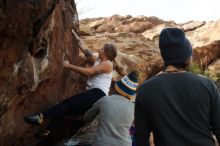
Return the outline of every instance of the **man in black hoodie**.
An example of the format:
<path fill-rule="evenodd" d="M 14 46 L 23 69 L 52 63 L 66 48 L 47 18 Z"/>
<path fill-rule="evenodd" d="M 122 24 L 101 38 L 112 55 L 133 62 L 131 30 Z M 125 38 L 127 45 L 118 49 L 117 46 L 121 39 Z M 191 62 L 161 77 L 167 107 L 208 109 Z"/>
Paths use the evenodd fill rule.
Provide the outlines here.
<path fill-rule="evenodd" d="M 215 143 L 212 134 L 214 134 L 220 143 L 220 95 L 218 90 L 214 83 L 210 79 L 188 72 L 188 68 L 191 62 L 192 48 L 190 43 L 183 31 L 177 28 L 167 28 L 162 30 L 159 40 L 159 44 L 161 55 L 164 61 L 164 70 L 156 76 L 144 82 L 138 92 L 135 104 L 135 141 L 137 146 L 144 146 L 149 145 L 149 133 L 153 131 L 155 146 L 215 146 Z"/>

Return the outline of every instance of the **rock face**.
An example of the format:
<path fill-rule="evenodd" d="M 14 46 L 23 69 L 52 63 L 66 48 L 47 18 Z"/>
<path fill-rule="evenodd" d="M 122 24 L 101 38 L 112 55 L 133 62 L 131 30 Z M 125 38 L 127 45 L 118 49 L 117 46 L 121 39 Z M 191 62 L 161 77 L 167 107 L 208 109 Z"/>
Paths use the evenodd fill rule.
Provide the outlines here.
<path fill-rule="evenodd" d="M 0 77 L 0 140 L 1 146 L 20 145 L 33 145 L 37 142 L 33 139 L 33 135 L 39 127 L 31 126 L 25 123 L 23 119 L 25 115 L 38 111 L 43 110 L 61 101 L 66 97 L 82 90 L 83 84 L 78 81 L 79 76 L 63 69 L 63 59 L 68 58 L 72 63 L 79 64 L 78 50 L 76 47 L 71 31 L 72 28 L 78 28 L 78 18 L 75 5 L 74 0 L 47 0 L 29 1 L 15 0 L 7 1 L 0 1 Z"/>
<path fill-rule="evenodd" d="M 123 32 L 130 33 L 128 32 L 140 33 L 150 29 L 160 24 L 164 23 L 164 21 L 156 17 L 149 17 L 143 16 L 133 17 L 129 15 L 127 16 L 114 15 L 110 17 L 103 17 L 91 19 L 85 19 L 80 21 L 81 26 L 81 31 L 85 33 L 86 34 L 93 34 L 90 32 L 100 33 L 110 32 L 109 33 Z M 88 30 L 88 28 L 89 27 L 92 29 Z"/>
<path fill-rule="evenodd" d="M 209 22 L 195 30 L 187 32 L 188 39 L 189 38 L 192 42 L 192 43 L 194 50 L 193 58 L 195 62 L 204 68 L 220 56 L 220 20 L 213 22 Z"/>

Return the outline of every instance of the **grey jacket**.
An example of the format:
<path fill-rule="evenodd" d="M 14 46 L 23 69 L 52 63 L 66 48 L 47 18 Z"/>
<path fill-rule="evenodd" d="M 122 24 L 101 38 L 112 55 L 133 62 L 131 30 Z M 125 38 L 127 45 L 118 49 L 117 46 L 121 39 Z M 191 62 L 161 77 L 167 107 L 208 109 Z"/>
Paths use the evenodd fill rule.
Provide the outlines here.
<path fill-rule="evenodd" d="M 92 144 L 94 146 L 131 146 L 131 138 L 129 134 L 129 129 L 134 119 L 134 104 L 123 96 L 116 94 L 112 94 L 114 95 L 104 97 L 95 103 L 93 107 L 88 111 L 86 113 L 84 117 L 84 119 L 87 123 L 93 119 L 98 115 L 97 118 L 99 123 L 97 129 L 94 140 Z"/>

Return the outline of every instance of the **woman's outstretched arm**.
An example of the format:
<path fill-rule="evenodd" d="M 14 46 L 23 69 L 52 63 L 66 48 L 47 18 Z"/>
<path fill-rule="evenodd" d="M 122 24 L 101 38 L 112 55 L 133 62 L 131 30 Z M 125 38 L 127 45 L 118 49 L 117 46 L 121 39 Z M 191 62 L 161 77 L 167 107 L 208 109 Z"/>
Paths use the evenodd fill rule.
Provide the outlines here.
<path fill-rule="evenodd" d="M 110 73 L 113 69 L 113 65 L 108 61 L 102 62 L 99 64 L 95 66 L 88 68 L 80 67 L 72 64 L 71 65 L 67 59 L 65 62 L 64 60 L 64 67 L 69 69 L 82 75 L 89 76 L 91 76 L 103 73 Z"/>
<path fill-rule="evenodd" d="M 92 54 L 91 50 L 88 49 L 86 45 L 80 38 L 72 28 L 72 32 L 76 39 L 79 47 L 80 49 L 84 54 L 87 58 L 88 60 L 89 61 L 93 63 L 96 63 L 94 62 L 98 59 L 97 58 L 96 56 Z"/>

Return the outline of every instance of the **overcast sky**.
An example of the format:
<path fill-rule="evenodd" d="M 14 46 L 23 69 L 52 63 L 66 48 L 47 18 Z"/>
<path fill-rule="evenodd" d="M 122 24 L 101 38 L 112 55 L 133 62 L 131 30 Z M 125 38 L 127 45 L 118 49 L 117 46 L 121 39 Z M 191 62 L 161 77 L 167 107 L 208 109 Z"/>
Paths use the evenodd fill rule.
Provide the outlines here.
<path fill-rule="evenodd" d="M 203 20 L 207 21 L 216 20 L 220 19 L 220 0 L 75 0 L 80 19 L 86 18 L 101 17 L 111 16 L 115 14 L 118 14 L 123 16 L 129 14 L 133 16 L 143 15 L 148 16 L 155 16 L 160 18 L 164 20 L 173 20 L 178 23 L 186 22 L 192 20 Z"/>

